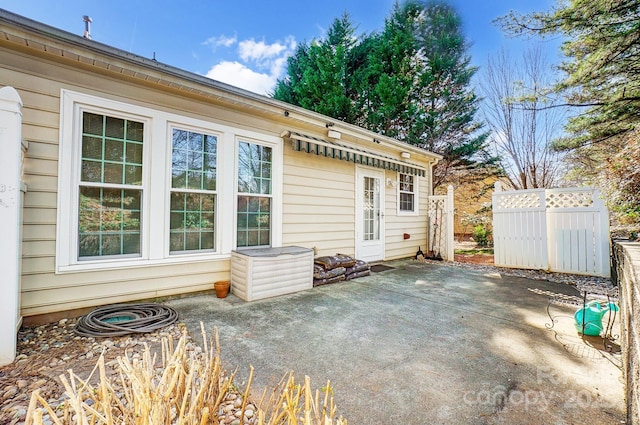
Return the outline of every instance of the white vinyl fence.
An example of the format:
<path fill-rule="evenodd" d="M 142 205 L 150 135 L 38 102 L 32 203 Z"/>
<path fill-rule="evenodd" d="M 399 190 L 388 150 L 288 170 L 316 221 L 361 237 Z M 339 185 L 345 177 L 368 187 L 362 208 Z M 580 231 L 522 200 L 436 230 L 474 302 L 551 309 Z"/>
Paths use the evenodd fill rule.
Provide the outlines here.
<path fill-rule="evenodd" d="M 447 195 L 439 195 L 429 196 L 428 203 L 428 218 L 429 220 L 428 249 L 425 256 L 439 258 L 449 261 L 454 261 L 454 206 L 453 185 L 448 187 Z"/>
<path fill-rule="evenodd" d="M 545 270 L 549 271 L 610 277 L 610 246 L 608 210 L 600 198 L 597 190 L 590 188 L 538 189 L 511 191 L 502 191 L 498 181 L 492 199 L 493 210 L 494 260 L 495 266 Z"/>

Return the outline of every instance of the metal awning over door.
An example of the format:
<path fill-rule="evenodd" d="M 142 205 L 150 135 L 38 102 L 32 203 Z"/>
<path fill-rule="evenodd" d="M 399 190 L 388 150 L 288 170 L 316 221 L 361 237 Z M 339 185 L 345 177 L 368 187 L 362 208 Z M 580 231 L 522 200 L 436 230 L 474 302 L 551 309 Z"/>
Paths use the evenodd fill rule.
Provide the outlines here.
<path fill-rule="evenodd" d="M 291 141 L 293 150 L 360 164 L 397 172 L 425 177 L 427 170 L 423 167 L 380 154 L 365 150 L 344 145 L 339 143 L 310 136 L 291 131 L 286 131 L 282 137 Z"/>

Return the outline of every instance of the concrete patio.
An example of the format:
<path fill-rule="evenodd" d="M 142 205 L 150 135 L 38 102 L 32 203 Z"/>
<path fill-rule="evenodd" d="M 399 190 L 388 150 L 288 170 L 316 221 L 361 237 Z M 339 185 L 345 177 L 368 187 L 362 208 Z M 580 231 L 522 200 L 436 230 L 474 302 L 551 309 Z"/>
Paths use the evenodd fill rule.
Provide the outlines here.
<path fill-rule="evenodd" d="M 255 395 L 277 383 L 292 369 L 300 380 L 306 375 L 311 376 L 313 388 L 322 388 L 330 379 L 339 412 L 352 424 L 571 424 L 575 423 L 612 424 L 624 423 L 625 414 L 624 391 L 618 355 L 607 353 L 597 341 L 581 339 L 575 330 L 571 316 L 575 308 L 554 306 L 553 313 L 561 315 L 553 330 L 546 329 L 548 296 L 540 292 L 578 294 L 570 285 L 500 275 L 497 271 L 479 271 L 451 264 L 433 264 L 403 260 L 386 263 L 394 269 L 366 277 L 267 300 L 245 303 L 232 295 L 224 299 L 209 295 L 173 300 L 166 303 L 176 309 L 194 338 L 199 338 L 201 320 L 208 331 L 218 326 L 223 360 L 228 370 L 239 369 L 235 384 L 241 388 L 248 375 L 249 364 L 255 367 L 253 389 Z"/>

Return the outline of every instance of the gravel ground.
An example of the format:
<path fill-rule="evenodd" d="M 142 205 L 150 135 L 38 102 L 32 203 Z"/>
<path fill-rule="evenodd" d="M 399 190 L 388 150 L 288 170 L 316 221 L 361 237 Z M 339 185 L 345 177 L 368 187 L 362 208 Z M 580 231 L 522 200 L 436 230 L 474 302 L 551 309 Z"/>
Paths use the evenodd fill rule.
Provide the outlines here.
<path fill-rule="evenodd" d="M 455 267 L 461 267 L 491 273 L 499 273 L 504 275 L 513 276 L 537 280 L 544 280 L 552 282 L 568 284 L 574 286 L 581 284 L 587 284 L 599 286 L 611 286 L 611 279 L 592 276 L 576 275 L 560 273 L 556 273 L 537 270 L 514 269 L 499 267 L 483 264 L 477 264 L 462 262 L 455 262 Z M 443 264 L 441 261 L 435 263 Z"/>
<path fill-rule="evenodd" d="M 90 338 L 77 336 L 73 331 L 78 319 L 63 319 L 58 322 L 31 328 L 23 328 L 18 332 L 17 359 L 11 364 L 0 368 L 0 424 L 20 425 L 24 423 L 31 393 L 36 389 L 40 389 L 42 397 L 53 407 L 62 403 L 66 398 L 58 377 L 72 367 L 74 374 L 86 378 L 93 369 L 100 354 L 104 353 L 106 365 L 112 374 L 117 365 L 116 358 L 126 353 L 134 358 L 142 355 L 146 343 L 152 349 L 159 349 L 162 337 L 171 337 L 176 342 L 184 333 L 184 326 L 180 323 L 169 326 L 159 331 L 145 334 L 112 338 Z M 487 265 L 464 263 L 454 263 L 455 267 L 461 267 L 491 273 L 498 273 L 525 278 L 550 281 L 572 285 L 585 284 L 601 286 L 611 285 L 611 280 L 603 278 L 553 273 L 538 271 L 500 268 Z M 240 424 L 240 414 L 241 396 L 236 392 L 230 392 L 217 414 L 221 424 Z M 189 337 L 189 350 L 202 351 Z M 245 417 L 244 424 L 252 424 L 256 419 Z M 255 406 L 250 404 L 249 410 L 255 410 Z M 445 265 L 449 263 L 437 262 L 433 263 Z"/>
<path fill-rule="evenodd" d="M 172 338 L 175 344 L 180 338 L 186 328 L 180 323 L 171 325 L 158 331 L 145 334 L 110 338 L 80 337 L 73 331 L 79 319 L 63 319 L 56 323 L 51 323 L 32 328 L 23 328 L 18 332 L 17 353 L 16 360 L 11 364 L 0 368 L 0 424 L 18 425 L 24 423 L 31 394 L 35 389 L 40 389 L 40 394 L 47 402 L 54 409 L 68 398 L 59 379 L 62 374 L 67 374 L 70 368 L 77 375 L 85 380 L 94 368 L 100 355 L 104 353 L 105 363 L 108 375 L 115 375 L 117 364 L 116 358 L 126 354 L 133 359 L 139 359 L 143 355 L 146 343 L 153 352 L 161 350 L 161 339 Z M 242 396 L 233 390 L 226 395 L 217 417 L 221 424 L 240 425 Z M 256 418 L 249 418 L 255 410 L 255 405 L 248 403 L 245 410 L 245 424 L 253 424 Z M 187 351 L 202 352 L 201 348 L 187 335 L 188 340 Z M 52 423 L 48 415 L 44 415 L 45 423 Z M 114 380 L 114 388 L 118 391 L 118 382 Z"/>

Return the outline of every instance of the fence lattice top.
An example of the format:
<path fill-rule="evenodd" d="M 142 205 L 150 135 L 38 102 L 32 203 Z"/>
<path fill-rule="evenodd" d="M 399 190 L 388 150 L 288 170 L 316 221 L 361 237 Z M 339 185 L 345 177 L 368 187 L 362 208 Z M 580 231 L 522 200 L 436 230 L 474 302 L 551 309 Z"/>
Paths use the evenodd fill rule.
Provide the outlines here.
<path fill-rule="evenodd" d="M 594 207 L 594 190 L 570 190 L 554 189 L 550 190 L 540 189 L 535 190 L 500 192 L 493 192 L 495 197 L 494 208 L 503 209 L 520 209 L 543 208 L 542 200 L 544 199 L 544 205 L 545 209 Z"/>
<path fill-rule="evenodd" d="M 541 208 L 541 198 L 539 193 L 533 192 L 528 192 L 526 193 L 510 193 L 500 194 L 497 198 L 498 203 L 497 207 L 501 209 L 510 209 L 533 208 Z"/>
<path fill-rule="evenodd" d="M 571 191 L 565 192 L 547 192 L 546 197 L 546 208 L 567 208 L 590 207 L 593 205 L 593 191 L 579 191 L 575 192 Z"/>
<path fill-rule="evenodd" d="M 430 212 L 433 211 L 437 210 L 442 211 L 445 209 L 445 203 L 446 201 L 444 196 L 431 196 L 429 199 L 429 207 L 428 207 Z"/>

